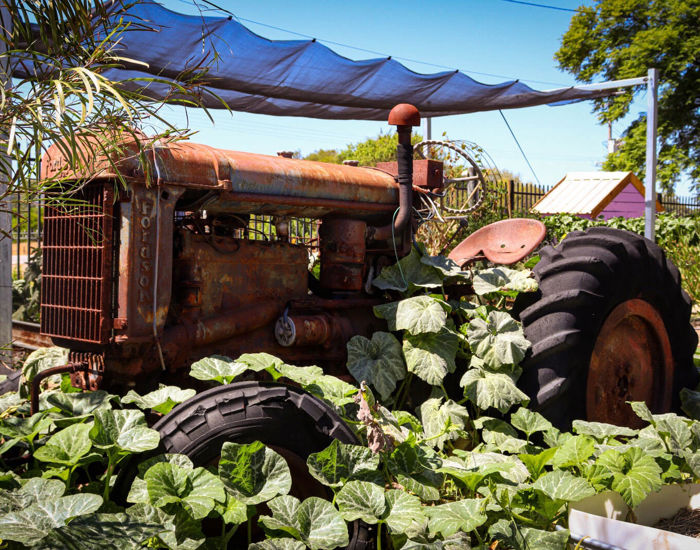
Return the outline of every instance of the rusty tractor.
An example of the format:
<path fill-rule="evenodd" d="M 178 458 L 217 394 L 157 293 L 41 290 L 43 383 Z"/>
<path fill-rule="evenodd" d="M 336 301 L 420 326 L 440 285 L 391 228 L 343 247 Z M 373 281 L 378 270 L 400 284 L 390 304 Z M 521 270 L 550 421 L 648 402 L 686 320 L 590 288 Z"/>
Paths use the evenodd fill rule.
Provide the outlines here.
<path fill-rule="evenodd" d="M 246 352 L 268 352 L 292 364 L 318 364 L 328 373 L 347 378 L 345 344 L 354 334 L 369 336 L 383 326 L 371 311 L 382 299 L 366 291 L 373 276 L 412 247 L 414 203 L 443 187 L 442 164 L 434 160 L 414 160 L 410 127 L 419 125 L 419 112 L 406 103 L 393 108 L 388 121 L 398 129 L 397 163 L 388 170 L 331 164 L 217 149 L 184 141 L 151 147 L 146 169 L 128 143 L 119 159 L 94 159 L 90 173 L 73 175 L 82 184 L 72 192 L 78 204 L 70 209 L 46 206 L 41 321 L 41 332 L 70 350 L 70 364 L 62 368 L 79 388 L 146 391 L 162 380 L 186 385 L 189 364 L 214 353 L 234 357 Z M 602 228 L 570 235 L 558 248 L 545 247 L 535 271 L 541 290 L 515 304 L 533 347 L 521 383 L 534 405 L 560 425 L 577 418 L 626 423 L 634 421 L 623 409 L 625 400 L 645 400 L 657 412 L 671 410 L 681 386 L 695 384 L 692 355 L 697 339 L 689 324 L 690 302 L 680 287 L 678 272 L 656 245 L 633 234 Z M 214 460 L 223 440 L 261 440 L 282 452 L 300 477 L 305 474 L 304 457 L 326 446 L 332 437 L 354 443 L 355 436 L 326 404 L 294 388 L 247 381 L 204 391 L 157 423 L 166 451 L 186 453 L 201 464 Z M 451 257 L 461 263 L 481 256 L 495 262 L 514 263 L 537 246 L 545 234 L 535 222 L 503 222 L 479 231 L 456 248 Z M 65 164 L 58 147 L 52 147 L 42 165 L 44 177 L 61 173 Z M 309 247 L 315 247 L 320 259 L 320 278 L 309 275 Z M 364 527 L 357 530 L 352 548 L 361 548 L 370 537 Z"/>

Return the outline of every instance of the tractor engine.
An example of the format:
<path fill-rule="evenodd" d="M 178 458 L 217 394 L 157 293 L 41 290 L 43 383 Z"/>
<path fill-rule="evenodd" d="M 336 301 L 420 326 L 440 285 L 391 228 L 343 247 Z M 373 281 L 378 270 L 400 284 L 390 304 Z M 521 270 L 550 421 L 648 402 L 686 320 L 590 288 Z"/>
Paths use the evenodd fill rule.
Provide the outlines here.
<path fill-rule="evenodd" d="M 139 161 L 135 142 L 123 144 L 119 158 L 91 157 L 90 171 L 68 175 L 74 182 L 70 202 L 46 202 L 45 223 L 41 332 L 71 350 L 72 382 L 82 388 L 147 388 L 162 380 L 183 381 L 192 362 L 213 354 L 235 357 L 243 353 L 265 351 L 293 364 L 319 364 L 331 374 L 345 374 L 345 343 L 355 334 L 369 335 L 383 326 L 372 314 L 372 306 L 382 301 L 370 293 L 372 279 L 383 267 L 408 252 L 412 239 L 411 209 L 419 194 L 442 183 L 441 167 L 433 161 L 419 161 L 421 181 L 414 181 L 410 128 L 420 123 L 416 108 L 402 105 L 394 109 L 390 121 L 400 130 L 396 172 L 223 150 L 182 141 L 148 148 L 148 162 Z M 43 177 L 64 176 L 66 164 L 59 147 L 53 146 L 42 163 Z M 321 265 L 318 277 L 310 270 L 315 262 Z"/>

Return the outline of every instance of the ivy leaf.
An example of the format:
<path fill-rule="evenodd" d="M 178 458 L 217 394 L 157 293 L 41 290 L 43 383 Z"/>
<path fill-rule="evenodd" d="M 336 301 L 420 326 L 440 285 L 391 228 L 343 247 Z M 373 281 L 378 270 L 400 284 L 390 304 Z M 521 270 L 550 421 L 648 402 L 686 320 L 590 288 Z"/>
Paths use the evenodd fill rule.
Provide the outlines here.
<path fill-rule="evenodd" d="M 652 413 L 644 402 L 628 402 L 637 416 L 641 419 L 653 425 L 655 422 Z"/>
<path fill-rule="evenodd" d="M 533 485 L 533 488 L 540 491 L 552 499 L 570 502 L 574 502 L 590 496 L 594 495 L 595 491 L 585 479 L 576 476 L 565 470 L 555 470 L 539 477 Z"/>
<path fill-rule="evenodd" d="M 21 440 L 32 441 L 36 436 L 49 430 L 53 424 L 53 420 L 47 417 L 44 412 L 39 412 L 27 418 L 12 416 L 5 418 L 0 421 L 0 434 L 8 438 L 16 438 Z"/>
<path fill-rule="evenodd" d="M 39 478 L 30 478 L 24 485 L 14 491 L 0 490 L 0 514 L 22 510 L 35 503 L 51 500 L 55 500 L 62 496 L 65 491 L 65 487 L 64 483 L 58 480 Z"/>
<path fill-rule="evenodd" d="M 378 277 L 373 280 L 373 285 L 382 290 L 396 290 L 402 292 L 408 291 L 412 294 L 417 288 L 434 287 L 441 286 L 443 277 L 440 272 L 433 267 L 420 262 L 422 254 L 415 247 L 411 247 L 411 252 L 397 263 L 391 266 L 384 267 Z"/>
<path fill-rule="evenodd" d="M 493 452 L 474 452 L 460 451 L 454 450 L 455 454 L 463 460 L 465 467 L 474 470 L 488 472 L 498 467 L 499 474 L 507 480 L 511 481 L 516 484 L 523 483 L 529 478 L 530 474 L 523 462 L 516 457 Z"/>
<path fill-rule="evenodd" d="M 275 368 L 280 375 L 293 381 L 305 388 L 311 385 L 318 379 L 324 375 L 323 371 L 324 370 L 317 366 L 311 366 L 301 367 L 282 363 L 276 366 Z"/>
<path fill-rule="evenodd" d="M 281 494 L 287 494 L 291 487 L 291 475 L 288 467 L 281 455 L 266 447 L 259 440 L 249 444 L 241 444 L 230 442 L 223 443 L 218 471 L 227 491 L 237 499 L 246 504 L 253 505 L 259 504 Z"/>
<path fill-rule="evenodd" d="M 611 438 L 618 437 L 633 437 L 637 435 L 639 431 L 627 427 L 617 426 L 611 424 L 598 422 L 591 422 L 580 420 L 574 420 L 572 424 L 573 431 L 581 435 L 588 435 L 600 441 L 605 441 Z"/>
<path fill-rule="evenodd" d="M 512 426 L 526 434 L 528 438 L 538 432 L 545 432 L 553 427 L 551 423 L 539 413 L 530 410 L 524 407 L 520 407 L 516 412 L 511 415 L 511 422 Z"/>
<path fill-rule="evenodd" d="M 441 331 L 445 327 L 447 320 L 447 315 L 449 307 L 446 303 L 442 303 L 428 296 L 423 295 L 405 299 L 399 302 L 396 311 L 396 330 L 406 330 L 411 334 L 415 335 L 425 333 L 436 333 Z"/>
<path fill-rule="evenodd" d="M 680 393 L 681 402 L 683 411 L 691 418 L 697 421 L 700 421 L 700 391 L 694 391 L 687 388 L 683 388 Z"/>
<path fill-rule="evenodd" d="M 452 400 L 448 400 L 443 403 L 441 398 L 432 398 L 425 401 L 420 407 L 421 419 L 424 429 L 425 440 L 429 441 L 430 444 L 442 448 L 447 441 L 457 439 L 465 435 L 464 431 L 466 420 L 469 416 L 467 409 Z"/>
<path fill-rule="evenodd" d="M 69 349 L 55 347 L 40 348 L 30 353 L 25 360 L 22 367 L 22 371 L 24 379 L 29 382 L 40 372 L 49 368 L 66 364 L 68 360 Z"/>
<path fill-rule="evenodd" d="M 387 399 L 395 389 L 396 383 L 404 378 L 406 371 L 401 351 L 401 345 L 392 334 L 384 332 L 375 332 L 370 340 L 362 336 L 354 336 L 348 341 L 347 346 L 348 357 L 347 368 L 358 382 L 366 382 L 372 385 L 379 393 L 383 399 Z"/>
<path fill-rule="evenodd" d="M 670 451 L 677 455 L 687 450 L 693 441 L 693 436 L 689 426 L 688 427 L 689 420 L 672 413 L 653 415 L 656 430 L 660 435 L 665 436 L 665 440 Z"/>
<path fill-rule="evenodd" d="M 496 540 L 503 541 L 515 550 L 561 550 L 566 547 L 570 534 L 568 530 L 548 531 L 517 525 L 513 522 L 505 519 L 500 519 L 491 526 L 488 531 L 489 535 Z"/>
<path fill-rule="evenodd" d="M 466 499 L 462 500 L 424 508 L 429 517 L 429 529 L 431 533 L 436 533 L 440 534 L 444 537 L 448 537 L 455 534 L 460 531 L 469 532 L 475 529 L 486 522 L 488 518 L 483 512 L 483 507 L 484 503 L 483 499 Z"/>
<path fill-rule="evenodd" d="M 238 376 L 248 369 L 248 365 L 241 362 L 235 361 L 227 357 L 214 355 L 209 357 L 204 358 L 192 364 L 190 372 L 191 377 L 201 380 L 210 381 L 215 381 L 221 384 L 229 384 Z"/>
<path fill-rule="evenodd" d="M 142 396 L 133 390 L 130 390 L 125 396 L 120 399 L 122 403 L 127 404 L 132 403 L 142 410 L 149 409 L 161 414 L 166 414 L 170 412 L 174 406 L 192 397 L 196 394 L 196 390 L 192 389 L 182 389 L 176 386 L 172 386 L 160 385 L 159 389 L 146 394 Z"/>
<path fill-rule="evenodd" d="M 385 492 L 385 498 L 389 512 L 386 518 L 386 523 L 393 534 L 403 534 L 409 537 L 423 533 L 427 527 L 428 519 L 423 512 L 420 499 L 403 491 L 393 489 Z"/>
<path fill-rule="evenodd" d="M 76 393 L 64 393 L 59 391 L 46 393 L 45 406 L 53 408 L 57 408 L 61 414 L 72 419 L 82 419 L 99 409 L 107 409 L 111 408 L 111 399 L 115 397 L 102 390 Z"/>
<path fill-rule="evenodd" d="M 485 362 L 487 366 L 493 369 L 500 369 L 506 366 L 516 365 L 521 362 L 530 346 L 529 342 L 524 336 L 521 326 L 507 312 L 499 311 L 490 311 L 486 320 L 478 317 L 470 321 L 466 333 L 469 344 L 473 352 Z"/>
<path fill-rule="evenodd" d="M 636 447 L 632 447 L 623 453 L 613 449 L 608 450 L 599 457 L 596 464 L 607 468 L 613 476 L 611 488 L 619 493 L 630 507 L 634 508 L 650 493 L 659 489 L 662 484 L 661 469 L 652 457 L 645 454 L 643 450 Z"/>
<path fill-rule="evenodd" d="M 244 523 L 248 520 L 248 506 L 232 497 L 229 493 L 225 493 L 225 501 L 222 503 L 216 501 L 214 509 L 219 516 L 223 519 L 224 523 L 238 525 Z"/>
<path fill-rule="evenodd" d="M 501 413 L 505 413 L 513 406 L 517 404 L 527 404 L 529 400 L 528 396 L 518 389 L 513 379 L 507 373 L 492 372 L 479 368 L 470 368 L 465 373 L 460 381 L 460 386 L 464 387 L 464 395 L 482 410 L 492 407 L 497 408 Z"/>
<path fill-rule="evenodd" d="M 565 468 L 573 466 L 578 466 L 592 456 L 595 451 L 595 442 L 590 436 L 580 435 L 569 438 L 566 442 L 565 441 L 557 451 L 552 462 L 553 465 L 558 468 Z"/>
<path fill-rule="evenodd" d="M 375 524 L 385 517 L 387 510 L 387 506 L 384 495 L 384 488 L 371 482 L 361 481 L 350 481 L 341 488 L 336 495 L 335 501 L 343 518 L 349 522 L 359 519 L 369 524 Z"/>
<path fill-rule="evenodd" d="M 311 475 L 325 485 L 336 488 L 351 480 L 361 478 L 378 472 L 380 463 L 379 456 L 373 453 L 368 447 L 346 444 L 334 439 L 332 443 L 325 449 L 317 453 L 310 454 L 307 459 L 307 465 Z"/>
<path fill-rule="evenodd" d="M 485 449 L 489 451 L 496 450 L 500 452 L 505 452 L 515 454 L 522 452 L 530 444 L 525 440 L 512 437 L 499 431 L 483 430 L 482 435 L 483 442 L 485 443 Z"/>
<path fill-rule="evenodd" d="M 316 497 L 310 497 L 300 504 L 296 497 L 282 496 L 271 500 L 268 505 L 273 513 L 273 516 L 261 516 L 260 521 L 269 529 L 285 532 L 297 538 L 313 550 L 324 550 L 348 545 L 349 541 L 348 533 L 346 524 L 339 512 L 326 500 Z M 287 548 L 285 545 L 279 548 Z"/>
<path fill-rule="evenodd" d="M 103 500 L 99 495 L 89 494 L 77 494 L 64 496 L 51 500 L 44 500 L 36 502 L 21 510 L 8 513 L 0 517 L 0 539 L 14 541 L 29 545 L 33 545 L 45 537 L 52 529 L 64 526 L 70 519 L 78 516 L 95 512 L 102 504 Z"/>
<path fill-rule="evenodd" d="M 90 432 L 90 437 L 96 447 L 107 450 L 113 450 L 120 454 L 144 452 L 156 448 L 161 440 L 158 432 L 147 427 L 145 416 L 141 411 L 133 410 L 125 410 L 97 409 L 94 414 L 95 422 Z"/>
<path fill-rule="evenodd" d="M 509 291 L 524 292 L 532 292 L 538 289 L 537 282 L 531 277 L 532 272 L 528 270 L 515 270 L 502 266 L 480 270 L 474 277 L 472 283 L 474 291 L 478 295 L 483 295 L 495 292 Z"/>
<path fill-rule="evenodd" d="M 44 446 L 36 450 L 34 454 L 34 458 L 40 461 L 66 465 L 71 466 L 76 465 L 82 457 L 88 453 L 92 446 L 89 436 L 91 425 L 83 424 L 73 424 L 59 431 L 50 437 Z"/>
<path fill-rule="evenodd" d="M 459 337 L 449 329 L 443 328 L 439 333 L 426 333 L 414 335 L 405 333 L 403 344 L 403 352 L 406 362 L 408 371 L 413 373 L 423 380 L 432 385 L 440 385 L 447 373 L 455 371 L 455 359 L 459 344 Z"/>

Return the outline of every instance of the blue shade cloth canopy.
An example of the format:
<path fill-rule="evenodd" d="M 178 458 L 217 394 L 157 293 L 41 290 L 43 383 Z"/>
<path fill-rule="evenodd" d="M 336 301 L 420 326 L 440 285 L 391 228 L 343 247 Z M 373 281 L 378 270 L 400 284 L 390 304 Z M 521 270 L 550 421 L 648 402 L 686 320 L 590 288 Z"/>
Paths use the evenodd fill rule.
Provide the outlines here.
<path fill-rule="evenodd" d="M 230 109 L 263 114 L 333 119 L 386 120 L 389 110 L 398 103 L 413 103 L 425 118 L 491 110 L 516 108 L 589 99 L 612 93 L 571 87 L 540 92 L 516 80 L 493 85 L 481 83 L 458 71 L 424 74 L 416 73 L 391 58 L 352 60 L 342 56 L 315 40 L 269 40 L 254 33 L 232 18 L 186 15 L 169 10 L 156 2 L 139 2 L 130 7 L 128 18 L 134 22 L 134 29 L 123 33 L 114 51 L 122 57 L 138 61 L 105 71 L 105 76 L 114 81 L 122 81 L 122 86 L 133 89 L 143 87 L 138 78 L 157 76 L 166 81 L 175 81 L 182 72 L 201 66 L 209 66 L 202 92 L 202 104 L 209 108 L 223 108 L 222 100 Z M 146 95 L 161 100 L 173 91 L 167 83 L 148 83 Z M 27 67 L 17 67 L 14 75 L 26 78 L 32 77 Z"/>

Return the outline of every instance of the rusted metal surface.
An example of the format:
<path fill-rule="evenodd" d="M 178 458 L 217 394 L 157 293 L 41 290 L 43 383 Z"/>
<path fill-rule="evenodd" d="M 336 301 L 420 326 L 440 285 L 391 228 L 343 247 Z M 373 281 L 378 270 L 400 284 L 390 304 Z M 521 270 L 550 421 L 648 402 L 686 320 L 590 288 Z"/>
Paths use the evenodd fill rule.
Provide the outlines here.
<path fill-rule="evenodd" d="M 674 366 L 673 356 L 667 332 L 660 314 L 647 302 L 639 299 L 632 299 L 619 304 L 607 317 L 598 335 L 591 358 L 587 381 L 586 406 L 588 420 L 638 427 L 644 424 L 625 401 L 645 401 L 653 412 L 666 412 L 670 410 L 672 399 L 672 385 Z"/>
<path fill-rule="evenodd" d="M 544 239 L 547 229 L 541 221 L 530 219 L 514 218 L 493 223 L 483 227 L 470 235 L 452 250 L 448 257 L 461 266 L 465 265 L 475 260 L 485 258 L 494 263 L 508 265 L 520 261 L 533 252 Z"/>
<path fill-rule="evenodd" d="M 413 159 L 413 185 L 416 187 L 433 190 L 433 191 L 442 189 L 443 185 L 443 162 L 431 159 Z M 398 176 L 398 164 L 395 160 L 390 162 L 381 162 L 377 163 L 376 168 L 385 171 L 391 175 Z"/>
<path fill-rule="evenodd" d="M 403 126 L 420 126 L 420 114 L 417 108 L 411 104 L 403 103 L 395 106 L 389 113 L 388 122 L 390 125 Z"/>
<path fill-rule="evenodd" d="M 73 203 L 66 201 L 62 207 L 50 202 L 45 206 L 41 306 L 41 334 L 88 343 L 107 343 L 109 335 L 110 326 L 111 291 L 113 199 L 112 187 L 99 184 L 90 184 L 71 197 Z"/>
<path fill-rule="evenodd" d="M 321 286 L 325 289 L 344 291 L 358 291 L 362 289 L 365 263 L 365 236 L 367 227 L 365 222 L 359 220 L 339 219 L 324 219 L 319 229 L 321 260 L 320 278 Z"/>
<path fill-rule="evenodd" d="M 76 368 L 71 374 L 71 384 L 75 387 L 93 391 L 98 389 L 102 386 L 105 370 L 105 362 L 103 353 L 71 351 L 68 358 L 69 363 L 83 366 L 80 368 Z"/>
<path fill-rule="evenodd" d="M 12 346 L 32 351 L 42 347 L 48 347 L 52 346 L 52 342 L 50 338 L 40 333 L 40 324 L 34 323 L 12 320 Z"/>
<path fill-rule="evenodd" d="M 333 330 L 331 317 L 323 312 L 315 315 L 285 315 L 277 320 L 275 327 L 275 336 L 278 343 L 285 347 L 294 346 L 324 346 L 328 344 L 333 336 Z"/>

